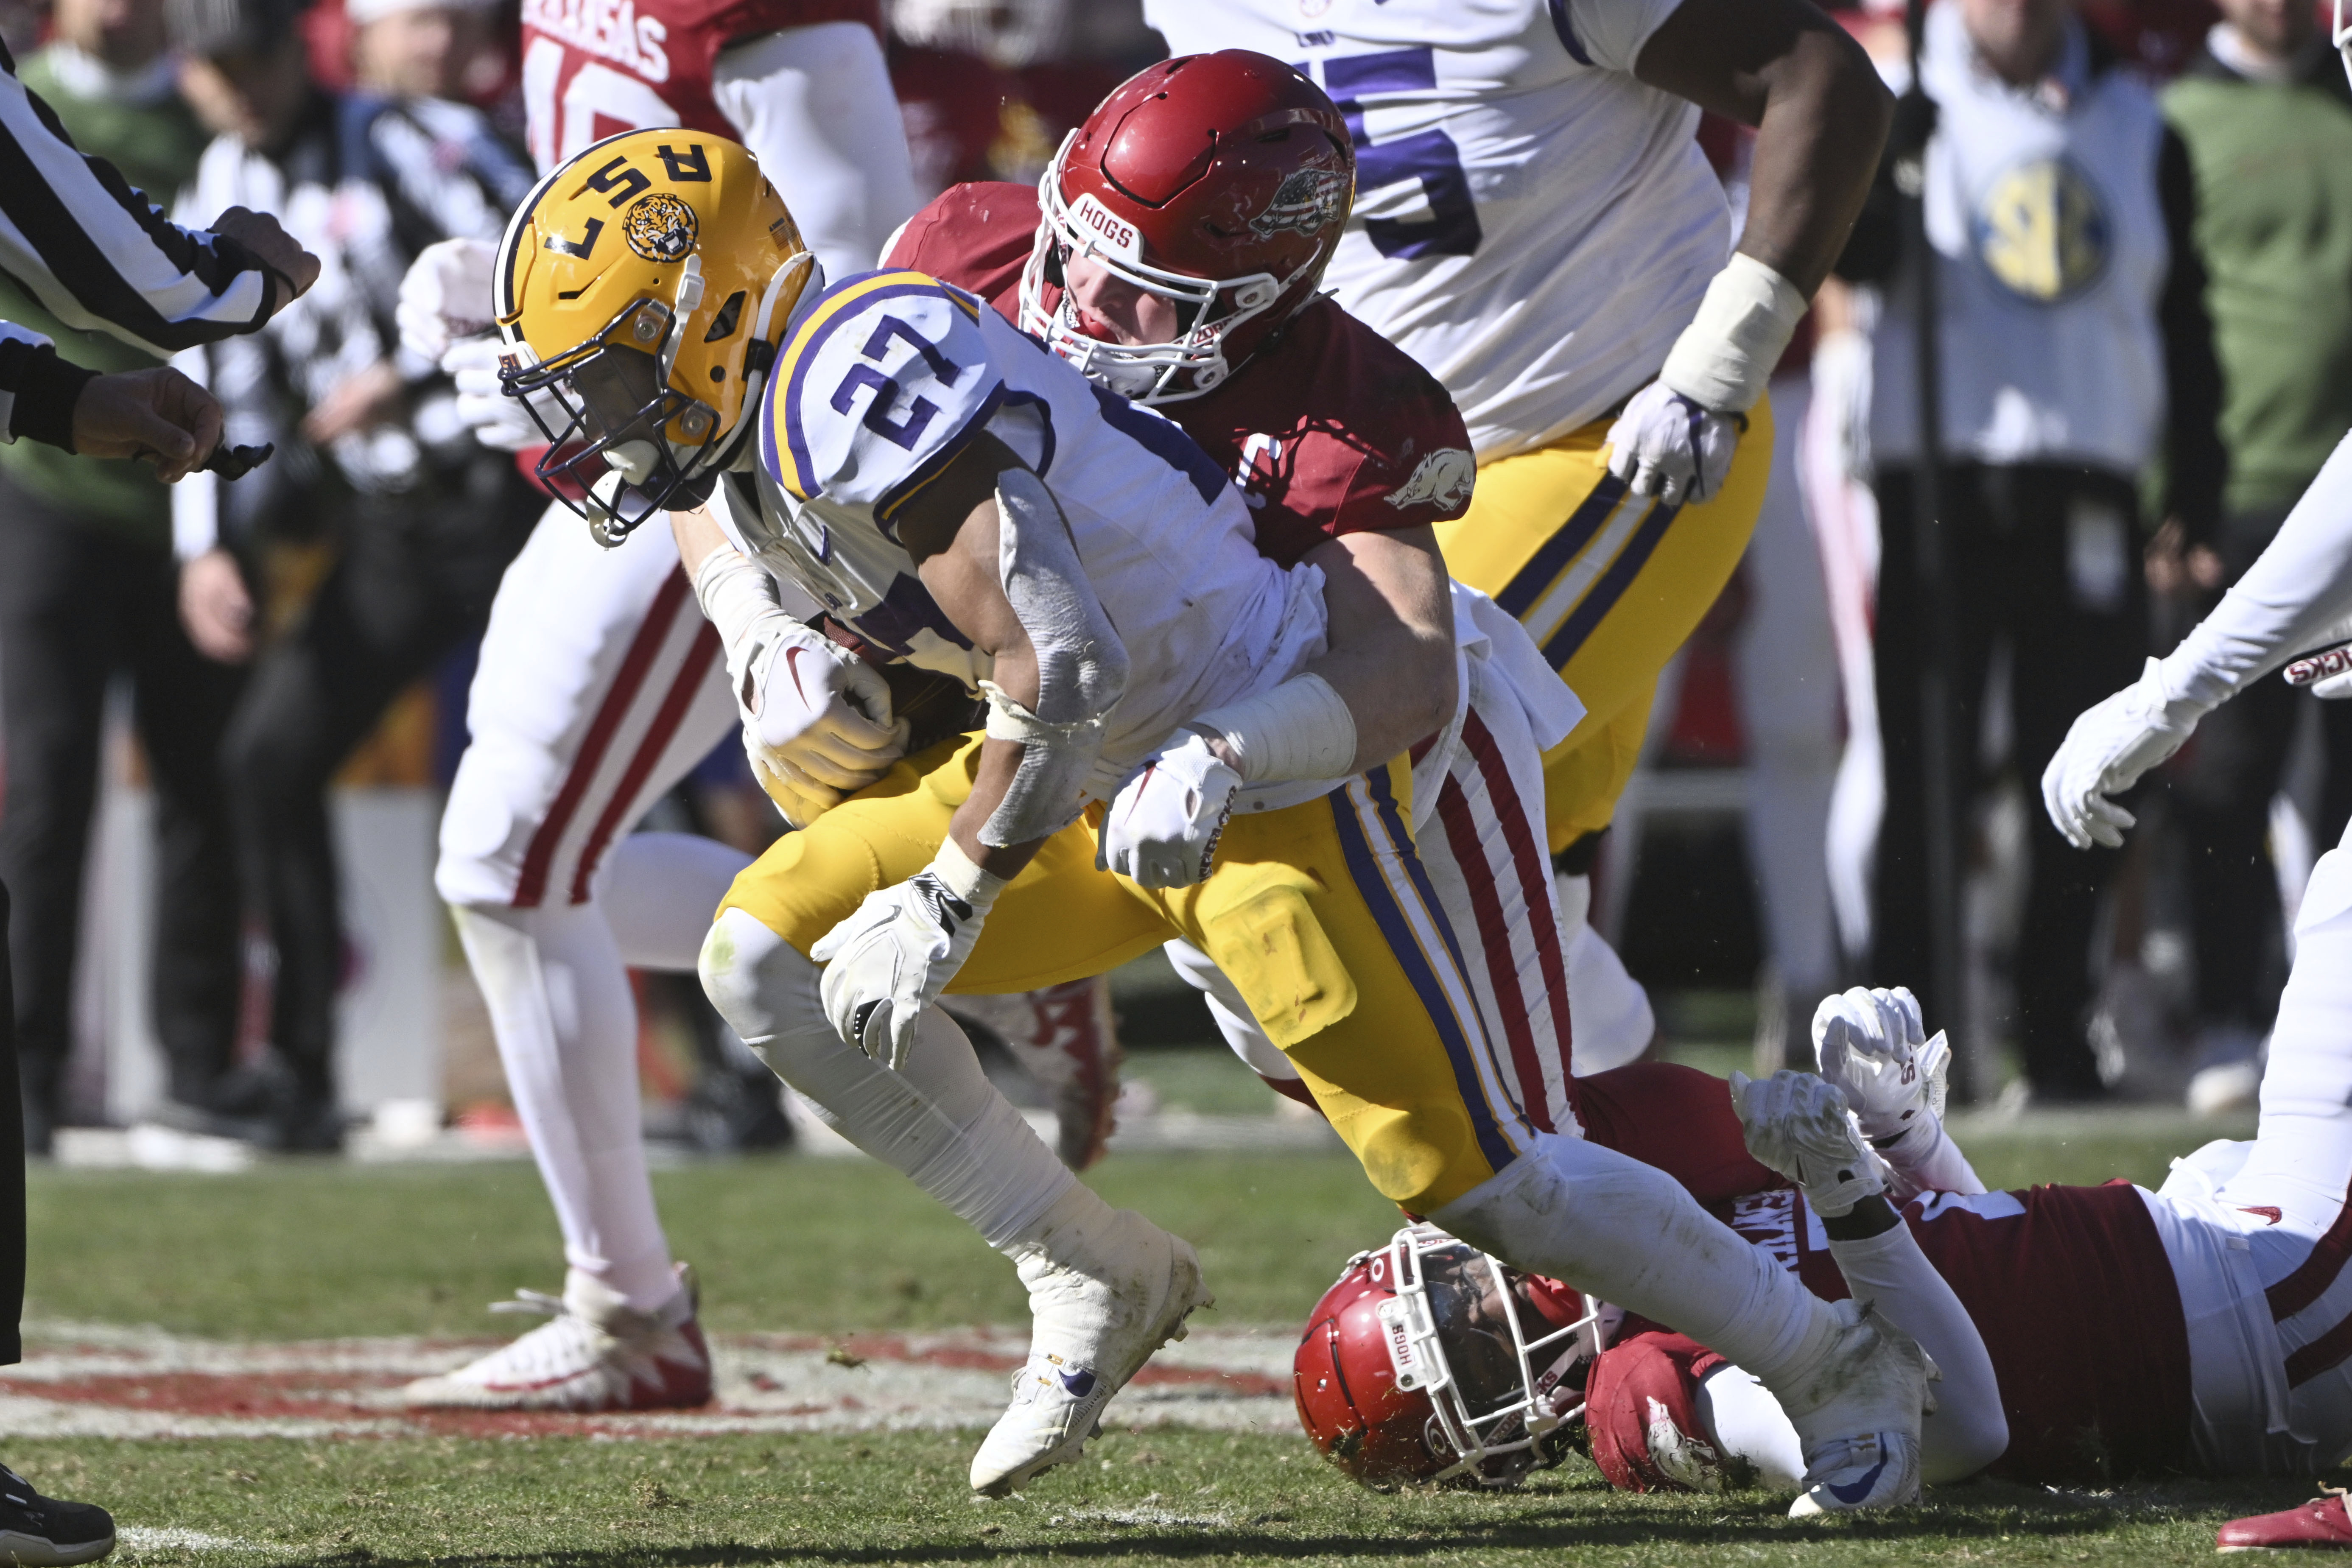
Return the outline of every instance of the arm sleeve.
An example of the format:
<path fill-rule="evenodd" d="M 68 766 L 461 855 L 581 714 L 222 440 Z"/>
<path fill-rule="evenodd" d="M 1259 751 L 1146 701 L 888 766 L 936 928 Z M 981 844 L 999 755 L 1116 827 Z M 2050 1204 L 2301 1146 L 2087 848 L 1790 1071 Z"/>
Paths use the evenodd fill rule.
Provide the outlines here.
<path fill-rule="evenodd" d="M 60 358 L 47 338 L 9 322 L 0 321 L 0 444 L 28 437 L 72 451 L 72 412 L 82 388 L 97 374 Z"/>
<path fill-rule="evenodd" d="M 0 268 L 69 327 L 104 331 L 158 356 L 257 327 L 268 314 L 268 272 L 246 247 L 220 237 L 186 230 L 169 222 L 106 161 L 79 153 L 47 105 L 23 87 L 5 54 L 0 56 Z"/>
<path fill-rule="evenodd" d="M 2179 519 L 2191 541 L 2210 539 L 2218 521 L 2229 460 L 2218 429 L 2223 388 L 2206 300 L 2207 277 L 2195 236 L 2196 197 L 2193 171 L 2186 146 L 2176 129 L 2165 126 L 2156 176 L 2168 234 L 2170 259 L 2158 306 L 2168 384 L 2167 479 L 2166 512 Z"/>
<path fill-rule="evenodd" d="M 2331 629 L 2352 614 L 2352 436 L 2345 437 L 2261 556 L 2226 593 L 2219 605 L 2161 662 L 2169 695 L 2216 704 L 2300 653 L 2331 639 Z"/>

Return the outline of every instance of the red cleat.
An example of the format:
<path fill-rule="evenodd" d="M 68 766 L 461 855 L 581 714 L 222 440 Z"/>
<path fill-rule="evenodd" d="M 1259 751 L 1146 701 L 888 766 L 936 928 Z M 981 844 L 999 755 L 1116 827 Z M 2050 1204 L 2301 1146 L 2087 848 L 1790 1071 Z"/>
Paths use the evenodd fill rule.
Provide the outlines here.
<path fill-rule="evenodd" d="M 2327 1488 L 2327 1494 L 2292 1510 L 2232 1521 L 2217 1531 L 2216 1545 L 2221 1552 L 2300 1548 L 2352 1549 L 2352 1514 L 2347 1514 L 2346 1493 L 2342 1489 Z"/>
<path fill-rule="evenodd" d="M 945 999 L 950 1011 L 975 1020 L 993 1031 L 1052 1099 L 1058 1123 L 1058 1155 L 1074 1170 L 1085 1170 L 1102 1157 L 1112 1131 L 1123 1053 L 1118 1042 L 1106 976 L 1059 984 L 1019 995 L 958 995 Z"/>

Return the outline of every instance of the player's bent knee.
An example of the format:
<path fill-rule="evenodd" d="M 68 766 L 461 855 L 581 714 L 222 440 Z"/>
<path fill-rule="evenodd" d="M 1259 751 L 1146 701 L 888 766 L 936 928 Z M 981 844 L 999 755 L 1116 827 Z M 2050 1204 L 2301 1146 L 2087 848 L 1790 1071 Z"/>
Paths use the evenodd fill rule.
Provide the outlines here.
<path fill-rule="evenodd" d="M 1363 1106 L 1332 1120 L 1356 1152 L 1368 1178 L 1381 1194 L 1412 1214 L 1425 1214 L 1447 1205 L 1491 1179 L 1495 1173 L 1480 1150 L 1468 1115 L 1456 1106 L 1440 1105 L 1404 1109 Z"/>

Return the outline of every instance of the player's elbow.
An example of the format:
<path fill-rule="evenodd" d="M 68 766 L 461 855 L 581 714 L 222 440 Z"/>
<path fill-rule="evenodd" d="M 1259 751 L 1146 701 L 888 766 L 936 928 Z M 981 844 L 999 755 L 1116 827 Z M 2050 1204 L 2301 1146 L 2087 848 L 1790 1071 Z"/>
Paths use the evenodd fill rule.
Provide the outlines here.
<path fill-rule="evenodd" d="M 1867 161 L 1873 168 L 1893 123 L 1894 97 L 1861 43 L 1842 27 L 1833 25 L 1807 36 L 1808 79 L 1823 122 L 1836 131 L 1840 141 L 1868 153 Z"/>

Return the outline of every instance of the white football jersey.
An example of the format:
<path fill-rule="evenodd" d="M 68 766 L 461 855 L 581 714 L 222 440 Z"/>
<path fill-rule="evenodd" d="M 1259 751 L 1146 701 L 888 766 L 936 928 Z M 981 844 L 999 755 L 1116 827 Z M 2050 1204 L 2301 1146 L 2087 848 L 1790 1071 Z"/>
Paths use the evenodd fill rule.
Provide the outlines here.
<path fill-rule="evenodd" d="M 1146 0 L 1146 16 L 1178 55 L 1244 47 L 1294 63 L 1324 87 L 1349 120 L 1360 164 L 1355 212 L 1326 279 L 1344 307 L 1413 355 L 1445 385 L 1462 412 L 1482 462 L 1541 446 L 1589 423 L 1654 376 L 1733 244 L 1727 198 L 1695 140 L 1698 109 L 1633 78 L 1635 58 L 1680 0 Z"/>
<path fill-rule="evenodd" d="M 1311 565 L 1284 570 L 1256 552 L 1250 510 L 1221 470 L 1172 423 L 1099 388 L 972 296 L 913 271 L 881 271 L 843 280 L 809 309 L 780 355 L 760 413 L 756 508 L 743 504 L 741 474 L 719 488 L 715 513 L 740 548 L 879 649 L 975 687 L 992 667 L 940 610 L 892 531 L 895 513 L 984 429 L 999 437 L 1039 474 L 1063 509 L 1086 576 L 1129 654 L 1128 684 L 1107 725 L 1103 754 L 1087 793 L 1103 799 L 1184 721 L 1286 679 L 1325 649 L 1322 574 Z"/>

